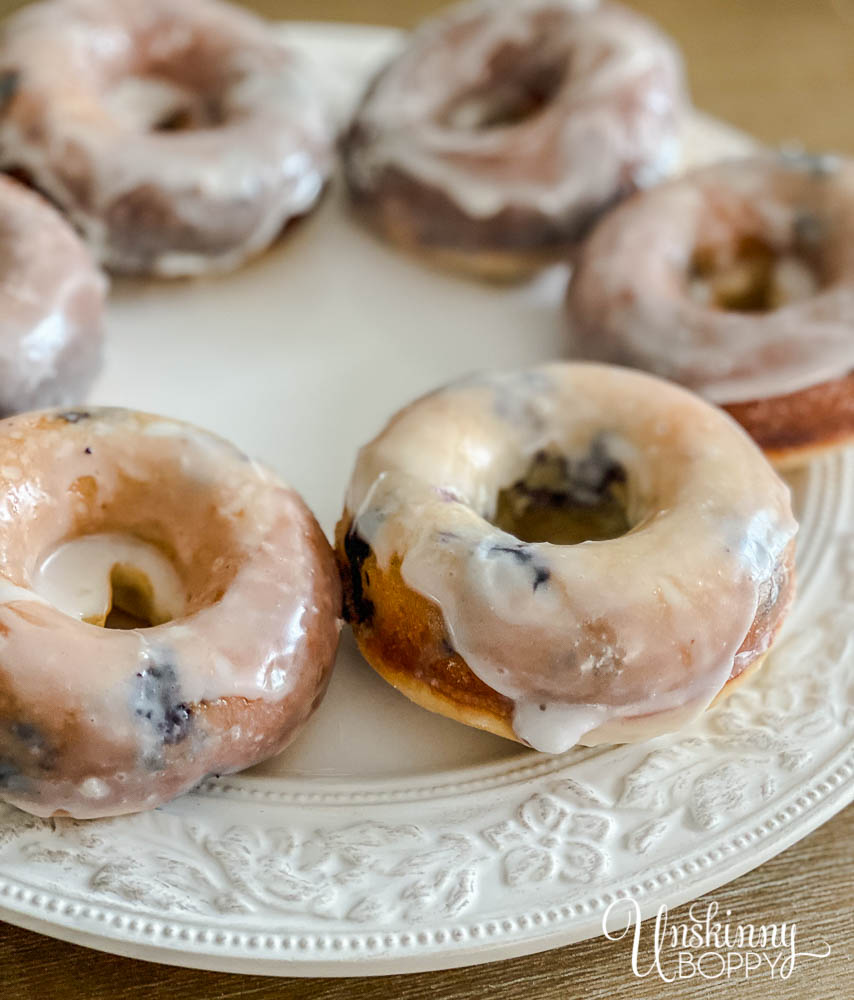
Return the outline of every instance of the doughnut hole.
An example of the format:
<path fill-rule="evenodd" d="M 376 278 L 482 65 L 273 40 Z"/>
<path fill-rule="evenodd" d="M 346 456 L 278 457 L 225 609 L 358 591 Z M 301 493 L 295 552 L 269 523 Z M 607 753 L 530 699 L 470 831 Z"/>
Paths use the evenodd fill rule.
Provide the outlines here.
<path fill-rule="evenodd" d="M 113 118 L 134 131 L 151 132 L 175 132 L 214 128 L 223 124 L 227 117 L 222 95 L 201 93 L 177 81 L 161 77 L 127 75 L 118 80 L 105 92 L 104 103 Z"/>
<path fill-rule="evenodd" d="M 103 532 L 128 535 L 147 543 L 161 552 L 175 570 L 185 589 L 185 613 L 190 614 L 214 603 L 222 597 L 242 561 L 242 555 L 234 537 L 234 527 L 212 501 L 210 493 L 174 468 L 152 482 L 120 475 L 116 477 L 114 492 L 108 496 L 103 489 L 98 490 L 93 503 L 78 513 L 73 537 Z M 114 607 L 136 618 L 151 620 L 152 597 L 147 592 L 150 582 L 138 567 L 117 565 L 112 572 Z M 113 619 L 112 626 L 116 627 L 120 619 Z"/>
<path fill-rule="evenodd" d="M 38 567 L 33 582 L 35 591 L 58 611 L 89 624 L 114 629 L 144 628 L 165 623 L 183 615 L 185 586 L 171 563 L 161 551 L 133 536 L 97 533 L 72 538 L 47 554 Z"/>
<path fill-rule="evenodd" d="M 477 131 L 518 125 L 534 117 L 546 108 L 564 85 L 570 70 L 570 51 L 564 47 L 557 49 L 545 35 L 538 35 L 534 40 L 522 45 L 508 42 L 499 47 L 487 65 L 485 78 L 475 86 L 454 97 L 440 115 L 440 123 L 449 129 Z"/>
<path fill-rule="evenodd" d="M 165 24 L 149 30 L 136 30 L 133 45 L 111 57 L 100 52 L 93 54 L 101 82 L 100 91 L 103 110 L 119 125 L 136 132 L 176 132 L 215 128 L 225 123 L 228 117 L 227 93 L 244 75 L 234 65 L 234 59 L 229 54 L 233 41 L 220 30 L 203 31 L 199 25 L 191 24 L 178 33 Z M 163 38 L 168 36 L 169 44 L 163 45 Z"/>
<path fill-rule="evenodd" d="M 585 541 L 618 538 L 632 528 L 628 513 L 627 474 L 622 465 L 610 458 L 601 442 L 595 441 L 588 456 L 578 460 L 571 460 L 556 451 L 540 451 L 534 455 L 524 476 L 499 492 L 492 523 L 523 541 L 531 543 L 546 542 L 564 545 L 575 544 Z"/>
<path fill-rule="evenodd" d="M 814 226 L 805 225 L 801 234 L 796 224 L 791 239 L 785 246 L 776 246 L 760 234 L 742 233 L 729 242 L 706 243 L 696 246 L 689 265 L 688 284 L 690 295 L 697 302 L 715 309 L 745 313 L 762 313 L 772 311 L 815 295 L 826 283 L 820 245 L 814 241 Z"/>
<path fill-rule="evenodd" d="M 167 616 L 159 612 L 155 584 L 147 573 L 132 563 L 117 562 L 112 567 L 109 575 L 110 595 L 110 606 L 104 621 L 104 627 L 111 629 L 128 629 L 150 627 L 170 621 L 172 616 Z"/>

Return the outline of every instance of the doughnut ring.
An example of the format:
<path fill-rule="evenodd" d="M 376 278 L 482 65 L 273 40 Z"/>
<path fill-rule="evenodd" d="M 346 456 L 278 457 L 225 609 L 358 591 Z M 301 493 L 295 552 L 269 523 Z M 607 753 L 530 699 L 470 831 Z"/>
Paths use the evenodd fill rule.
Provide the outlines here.
<path fill-rule="evenodd" d="M 679 157 L 678 118 L 685 100 L 680 58 L 673 44 L 645 19 L 617 5 L 586 0 L 474 0 L 422 24 L 404 50 L 373 80 L 342 143 L 346 179 L 356 211 L 388 240 L 435 263 L 494 279 L 516 279 L 564 256 L 603 209 L 635 189 L 653 183 L 673 170 Z"/>
<path fill-rule="evenodd" d="M 776 465 L 794 465 L 854 438 L 854 204 L 854 160 L 783 153 L 710 166 L 633 197 L 604 219 L 595 229 L 578 255 L 566 302 L 572 356 L 631 365 L 677 381 L 724 407 L 754 438 Z"/>
<path fill-rule="evenodd" d="M 345 607 L 363 655 L 382 676 L 416 703 L 457 720 L 555 754 L 579 744 L 638 741 L 675 730 L 700 714 L 722 692 L 759 665 L 782 623 L 794 594 L 794 523 L 787 489 L 749 437 L 727 415 L 685 390 L 642 373 L 590 364 L 557 363 L 525 371 L 477 376 L 433 393 L 404 408 L 359 454 L 336 535 L 336 550 L 344 581 Z"/>
<path fill-rule="evenodd" d="M 4 260 L 0 282 L 0 416 L 38 407 L 79 403 L 86 395 L 100 367 L 103 336 L 102 317 L 107 284 L 73 230 L 44 200 L 13 180 L 0 176 L 0 231 Z"/>
<path fill-rule="evenodd" d="M 332 136 L 326 113 L 298 56 L 277 42 L 267 25 L 250 14 L 215 0 L 46 0 L 23 9 L 8 20 L 0 47 L 0 168 L 18 174 L 49 197 L 81 231 L 102 263 L 115 271 L 180 276 L 234 268 L 272 243 L 289 220 L 307 213 L 319 197 L 332 168 Z"/>
<path fill-rule="evenodd" d="M 322 698 L 336 651 L 340 621 L 340 588 L 332 551 L 315 519 L 296 493 L 220 438 L 182 423 L 122 409 L 100 408 L 86 411 L 46 411 L 10 418 L 0 425 L 0 798 L 37 815 L 106 816 L 155 807 L 191 788 L 208 775 L 236 771 L 277 753 L 289 742 Z M 110 604 L 119 618 L 112 627 L 100 628 Z"/>

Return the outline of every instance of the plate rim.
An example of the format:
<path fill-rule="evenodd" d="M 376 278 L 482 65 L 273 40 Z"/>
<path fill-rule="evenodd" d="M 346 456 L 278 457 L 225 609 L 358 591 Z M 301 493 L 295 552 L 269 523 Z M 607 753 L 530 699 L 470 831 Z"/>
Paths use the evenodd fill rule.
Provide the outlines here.
<path fill-rule="evenodd" d="M 361 957 L 330 960 L 301 959 L 296 955 L 269 958 L 263 954 L 235 953 L 216 947 L 216 941 L 189 952 L 172 939 L 154 944 L 145 929 L 157 921 L 142 921 L 134 937 L 119 937 L 84 929 L 74 923 L 77 909 L 61 922 L 47 920 L 32 911 L 51 903 L 43 889 L 22 889 L 0 878 L 0 919 L 51 937 L 119 956 L 203 970 L 307 978 L 322 976 L 339 978 L 439 971 L 536 954 L 602 935 L 602 913 L 534 938 L 525 937 L 488 944 L 481 941 L 468 947 L 437 952 L 425 950 L 389 957 L 363 952 Z M 765 819 L 754 828 L 760 846 L 733 858 L 731 865 L 706 870 L 694 863 L 694 873 L 683 875 L 678 889 L 667 891 L 667 907 L 674 908 L 728 883 L 766 862 L 809 834 L 854 800 L 854 747 L 839 752 L 805 792 L 793 790 L 783 803 L 776 803 L 778 818 Z M 794 806 L 797 800 L 812 793 L 819 794 L 805 821 L 795 827 L 784 815 L 792 811 L 801 818 L 806 812 Z M 644 921 L 654 914 L 662 901 L 651 897 L 638 903 Z M 15 889 L 20 906 L 11 907 L 4 899 Z M 829 789 L 825 795 L 816 793 L 821 784 Z M 612 930 L 620 925 L 616 919 L 607 924 Z"/>
<path fill-rule="evenodd" d="M 389 953 L 361 945 L 357 954 L 319 959 L 310 957 L 311 949 L 268 955 L 229 940 L 192 941 L 192 951 L 175 932 L 180 920 L 137 919 L 137 929 L 111 927 L 111 920 L 134 912 L 130 905 L 88 905 L 83 897 L 46 891 L 44 886 L 6 879 L 0 871 L 0 919 L 63 940 L 126 957 L 215 971 L 297 976 L 348 976 L 435 971 L 533 954 L 602 934 L 602 911 L 534 931 L 457 944 L 445 940 L 441 948 L 428 932 L 412 932 L 411 948 Z M 808 786 L 802 784 L 723 831 L 731 841 L 751 832 L 750 850 L 727 852 L 726 859 L 705 867 L 692 851 L 674 885 L 652 891 L 640 899 L 641 912 L 648 917 L 666 896 L 669 905 L 680 905 L 754 869 L 807 835 L 854 799 L 854 749 L 850 744 L 830 757 L 812 775 Z M 547 776 L 558 776 L 573 764 L 556 757 L 544 761 L 521 754 L 501 761 L 405 778 L 419 801 L 431 801 L 431 791 L 458 796 L 511 784 L 521 788 Z M 305 31 L 349 41 L 356 35 L 379 40 L 380 34 L 389 40 L 402 36 L 401 29 L 387 26 L 308 21 L 276 22 L 277 31 Z M 365 779 L 375 797 L 361 800 L 368 805 L 414 800 L 394 794 L 399 777 Z M 351 805 L 345 782 L 314 779 L 324 789 L 317 793 L 324 808 L 334 808 L 337 795 L 341 805 Z M 227 778 L 206 787 L 209 798 L 229 797 L 232 779 Z M 301 802 L 299 793 L 282 793 L 270 808 Z M 265 796 L 264 778 L 249 777 L 243 779 Z M 850 455 L 841 464 L 849 482 L 854 464 Z M 703 851 L 722 850 L 724 841 L 716 838 L 711 848 L 704 841 Z M 252 800 L 253 792 L 243 787 L 239 794 Z M 436 786 L 436 777 L 449 779 Z"/>

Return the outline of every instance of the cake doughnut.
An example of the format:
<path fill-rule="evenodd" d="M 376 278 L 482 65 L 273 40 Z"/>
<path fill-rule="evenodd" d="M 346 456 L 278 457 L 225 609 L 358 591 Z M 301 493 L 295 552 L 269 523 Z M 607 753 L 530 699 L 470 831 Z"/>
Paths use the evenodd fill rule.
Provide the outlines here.
<path fill-rule="evenodd" d="M 250 14 L 215 0 L 45 0 L 22 9 L 7 21 L 0 45 L 0 168 L 25 178 L 58 205 L 85 236 L 102 263 L 114 271 L 179 276 L 231 269 L 265 249 L 291 219 L 307 213 L 317 201 L 332 168 L 332 136 L 327 114 L 298 55 L 277 41 L 268 26 Z"/>
<path fill-rule="evenodd" d="M 794 593 L 793 551 L 796 528 L 786 487 L 748 436 L 726 414 L 683 389 L 639 372 L 585 363 L 555 363 L 525 371 L 478 375 L 422 398 L 396 414 L 381 433 L 359 453 L 336 534 L 336 550 L 344 581 L 345 609 L 364 657 L 382 676 L 416 703 L 452 718 L 553 754 L 579 744 L 640 741 L 682 727 L 762 661 L 786 614 Z"/>
<path fill-rule="evenodd" d="M 635 366 L 679 382 L 726 408 L 777 465 L 793 465 L 854 438 L 854 204 L 854 160 L 788 153 L 764 155 L 707 167 L 633 197 L 600 222 L 579 253 L 566 300 L 572 356 Z"/>
<path fill-rule="evenodd" d="M 208 775 L 236 771 L 279 752 L 293 737 L 323 696 L 336 650 L 340 621 L 340 586 L 331 547 L 300 496 L 222 439 L 183 423 L 122 409 L 100 408 L 83 411 L 49 410 L 7 418 L 0 428 L 0 798 L 39 816 L 99 817 L 152 808 L 188 790 Z"/>
<path fill-rule="evenodd" d="M 107 283 L 73 230 L 43 199 L 13 180 L 0 176 L 0 417 L 23 410 L 52 405 L 69 405 L 83 400 L 100 367 L 103 338 L 102 316 Z"/>
<path fill-rule="evenodd" d="M 565 255 L 603 208 L 635 189 L 655 182 L 674 168 L 679 155 L 678 120 L 685 99 L 680 58 L 673 44 L 645 19 L 619 5 L 585 0 L 474 0 L 454 7 L 420 26 L 405 49 L 373 80 L 342 142 L 346 181 L 357 212 L 390 241 L 433 262 L 499 281 L 519 278 Z"/>

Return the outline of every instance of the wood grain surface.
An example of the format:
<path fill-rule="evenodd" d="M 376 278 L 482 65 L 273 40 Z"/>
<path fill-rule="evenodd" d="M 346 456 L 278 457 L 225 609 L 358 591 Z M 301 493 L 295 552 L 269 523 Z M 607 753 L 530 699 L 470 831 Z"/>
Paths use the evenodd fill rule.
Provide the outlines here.
<path fill-rule="evenodd" d="M 640 981 L 632 975 L 629 941 L 614 943 L 599 939 L 530 957 L 448 972 L 370 979 L 273 979 L 199 972 L 128 960 L 76 947 L 0 923 L 0 1000 L 213 1000 L 283 998 L 330 1000 L 386 998 L 460 1000 L 489 996 L 495 1000 L 659 1000 L 726 996 L 746 1000 L 851 1000 L 854 996 L 854 807 L 850 807 L 799 844 L 708 897 L 732 911 L 731 921 L 769 924 L 796 920 L 802 945 L 826 940 L 833 950 L 827 959 L 802 960 L 789 980 L 770 979 L 768 975 L 710 981 L 696 979 L 667 986 L 653 976 Z M 636 0 L 631 5 L 656 18 L 683 45 L 696 104 L 772 142 L 801 141 L 805 146 L 854 153 L 854 0 Z M 430 0 L 249 0 L 248 5 L 271 17 L 411 25 L 441 4 Z M 687 920 L 687 907 L 671 913 L 671 921 Z M 0 0 L 0 14 L 19 5 Z"/>

